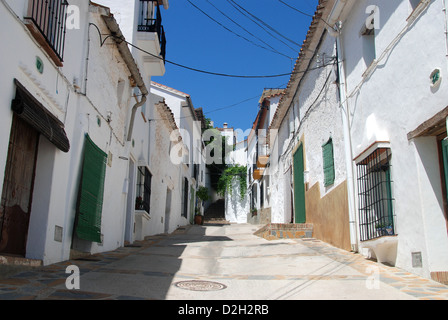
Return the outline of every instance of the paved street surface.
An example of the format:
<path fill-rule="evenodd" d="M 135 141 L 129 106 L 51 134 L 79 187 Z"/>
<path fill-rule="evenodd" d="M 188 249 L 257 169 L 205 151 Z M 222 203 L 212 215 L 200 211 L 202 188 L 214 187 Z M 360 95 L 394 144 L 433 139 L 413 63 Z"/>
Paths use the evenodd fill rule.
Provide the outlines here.
<path fill-rule="evenodd" d="M 314 239 L 291 239 L 268 241 L 252 234 L 260 227 L 252 225 L 233 225 L 220 225 L 192 226 L 181 228 L 171 235 L 154 236 L 139 244 L 83 259 L 70 261 L 38 269 L 28 270 L 0 281 L 0 300 L 37 299 L 82 299 L 115 299 L 120 300 L 133 299 L 184 300 L 258 300 L 329 299 L 333 300 L 360 299 L 448 299 L 448 287 L 416 276 L 398 269 L 377 264 L 358 255 L 340 250 Z M 73 274 L 66 273 L 66 268 L 71 265 L 77 266 L 81 273 L 79 290 L 67 290 L 66 279 Z M 69 284 L 76 285 L 76 281 L 70 279 Z"/>

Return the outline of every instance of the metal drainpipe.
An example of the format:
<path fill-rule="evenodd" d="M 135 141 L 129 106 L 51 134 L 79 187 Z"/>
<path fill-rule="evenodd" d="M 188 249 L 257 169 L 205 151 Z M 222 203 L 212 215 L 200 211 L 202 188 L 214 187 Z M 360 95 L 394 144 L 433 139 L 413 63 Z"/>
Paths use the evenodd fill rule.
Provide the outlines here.
<path fill-rule="evenodd" d="M 345 152 L 347 176 L 347 183 L 348 201 L 349 213 L 350 235 L 351 247 L 352 251 L 357 252 L 358 250 L 357 222 L 354 177 L 354 173 L 352 159 L 353 158 L 352 151 L 352 143 L 350 129 L 350 121 L 346 90 L 345 75 L 345 70 L 343 65 L 344 57 L 340 40 L 341 32 L 341 26 L 339 21 L 339 25 L 336 33 L 335 30 L 331 30 L 331 34 L 336 37 L 336 42 L 338 73 L 338 77 L 341 108 L 341 112 L 343 125 L 345 145 Z"/>
<path fill-rule="evenodd" d="M 448 14 L 447 9 L 448 11 L 447 5 L 447 1 L 445 0 L 443 0 L 443 9 L 445 20 L 445 24 L 444 28 L 446 45 L 447 52 L 446 53 L 447 58 L 448 56 Z"/>
<path fill-rule="evenodd" d="M 140 102 L 136 103 L 132 109 L 131 117 L 130 121 L 128 134 L 127 136 L 127 140 L 128 142 L 132 140 L 132 136 L 135 119 L 135 116 L 137 109 L 146 103 L 147 99 L 146 95 L 143 95 Z"/>

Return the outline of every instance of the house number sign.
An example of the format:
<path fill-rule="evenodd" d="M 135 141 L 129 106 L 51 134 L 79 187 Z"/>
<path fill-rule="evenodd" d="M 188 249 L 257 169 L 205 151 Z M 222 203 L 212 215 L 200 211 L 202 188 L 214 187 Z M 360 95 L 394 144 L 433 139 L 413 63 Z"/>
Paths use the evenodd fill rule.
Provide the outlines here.
<path fill-rule="evenodd" d="M 36 57 L 36 67 L 39 72 L 40 73 L 42 74 L 44 70 L 44 65 L 42 59 L 38 57 Z"/>

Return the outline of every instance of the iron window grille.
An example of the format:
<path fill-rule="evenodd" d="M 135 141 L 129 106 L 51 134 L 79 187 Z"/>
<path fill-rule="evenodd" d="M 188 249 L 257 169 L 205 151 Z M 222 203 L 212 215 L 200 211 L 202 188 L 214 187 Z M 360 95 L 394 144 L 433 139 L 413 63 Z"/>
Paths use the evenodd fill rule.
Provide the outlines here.
<path fill-rule="evenodd" d="M 188 202 L 189 196 L 188 198 L 189 192 L 189 182 L 187 178 L 184 178 L 184 180 L 182 192 L 183 192 L 182 205 L 181 216 L 187 218 L 188 216 Z"/>
<path fill-rule="evenodd" d="M 391 168 L 390 160 L 391 158 L 391 153 L 389 148 L 378 148 L 365 159 L 361 162 L 357 164 L 358 183 L 359 217 L 360 240 L 365 241 L 389 235 L 395 235 L 393 202 L 392 191 Z"/>
<path fill-rule="evenodd" d="M 70 4 L 65 0 L 29 0 L 28 16 L 24 18 L 27 20 L 31 20 L 54 52 L 62 63 L 64 54 L 66 29 L 67 7 Z"/>
<path fill-rule="evenodd" d="M 137 176 L 136 200 L 136 204 L 135 209 L 138 210 L 143 210 L 149 213 L 150 211 L 151 186 L 152 176 L 149 171 L 146 167 L 138 167 Z"/>

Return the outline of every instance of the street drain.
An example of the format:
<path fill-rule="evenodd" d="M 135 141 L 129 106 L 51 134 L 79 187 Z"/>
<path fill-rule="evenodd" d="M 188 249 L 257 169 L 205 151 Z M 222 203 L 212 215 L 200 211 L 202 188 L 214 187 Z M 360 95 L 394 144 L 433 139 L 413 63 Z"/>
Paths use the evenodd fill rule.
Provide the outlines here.
<path fill-rule="evenodd" d="M 227 288 L 227 286 L 223 284 L 215 282 L 198 280 L 192 280 L 190 281 L 183 281 L 175 283 L 174 285 L 179 288 L 192 291 L 216 291 L 223 290 Z"/>

